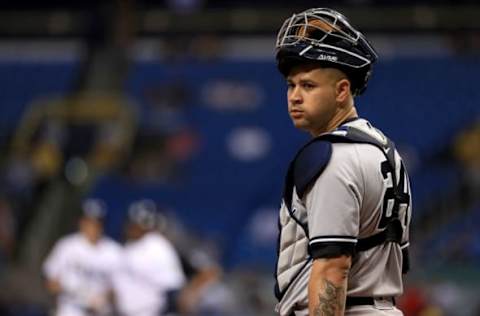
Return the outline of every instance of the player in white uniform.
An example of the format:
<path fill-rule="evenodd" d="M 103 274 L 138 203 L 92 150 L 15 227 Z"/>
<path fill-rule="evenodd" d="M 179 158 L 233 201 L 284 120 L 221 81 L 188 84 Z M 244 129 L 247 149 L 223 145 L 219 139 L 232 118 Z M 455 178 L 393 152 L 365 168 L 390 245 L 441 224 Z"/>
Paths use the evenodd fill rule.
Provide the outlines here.
<path fill-rule="evenodd" d="M 120 245 L 103 235 L 103 219 L 105 215 L 105 209 L 101 201 L 94 199 L 88 199 L 82 205 L 83 214 L 79 222 L 79 232 L 63 237 L 57 242 L 44 263 L 43 267 L 47 289 L 57 297 L 56 316 L 101 316 L 112 315 L 112 272 L 119 263 L 120 255 Z"/>
<path fill-rule="evenodd" d="M 295 14 L 284 22 L 277 39 L 277 59 L 280 72 L 285 76 L 288 86 L 288 111 L 295 126 L 310 133 L 314 138 L 298 151 L 288 170 L 280 214 L 280 233 L 275 292 L 279 302 L 276 309 L 281 316 L 302 315 L 403 315 L 395 306 L 395 298 L 402 293 L 402 273 L 408 269 L 408 240 L 411 206 L 409 179 L 401 159 L 392 142 L 366 120 L 358 117 L 353 98 L 363 92 L 377 55 L 363 35 L 352 27 L 343 15 L 331 9 L 317 8 Z"/>
<path fill-rule="evenodd" d="M 119 314 L 123 316 L 155 316 L 164 315 L 171 304 L 175 305 L 175 295 L 184 285 L 185 279 L 180 260 L 175 250 L 170 242 L 155 230 L 157 218 L 156 210 L 154 202 L 149 200 L 142 200 L 131 205 L 128 214 L 128 223 L 126 228 L 127 240 L 123 253 L 122 266 L 117 272 L 115 278 L 115 296 Z"/>

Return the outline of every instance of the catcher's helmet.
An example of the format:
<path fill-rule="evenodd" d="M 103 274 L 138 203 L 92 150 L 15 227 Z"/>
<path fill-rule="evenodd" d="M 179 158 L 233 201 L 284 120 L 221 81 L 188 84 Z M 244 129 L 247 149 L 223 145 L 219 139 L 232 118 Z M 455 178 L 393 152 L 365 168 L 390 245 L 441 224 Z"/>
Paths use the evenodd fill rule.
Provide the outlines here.
<path fill-rule="evenodd" d="M 327 8 L 313 8 L 294 15 L 285 21 L 278 34 L 276 44 L 276 58 L 280 72 L 286 76 L 294 65 L 307 62 L 318 62 L 320 66 L 337 68 L 345 72 L 352 84 L 352 93 L 357 96 L 365 90 L 371 70 L 371 65 L 377 60 L 378 56 L 372 46 L 360 32 L 351 26 L 345 17 L 338 12 Z"/>

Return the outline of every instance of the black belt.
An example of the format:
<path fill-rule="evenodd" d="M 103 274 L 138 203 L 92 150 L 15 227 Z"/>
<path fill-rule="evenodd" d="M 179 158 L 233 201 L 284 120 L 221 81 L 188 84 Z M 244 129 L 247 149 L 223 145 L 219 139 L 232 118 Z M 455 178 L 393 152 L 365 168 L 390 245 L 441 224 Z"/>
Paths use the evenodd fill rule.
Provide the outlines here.
<path fill-rule="evenodd" d="M 393 297 L 354 297 L 348 296 L 346 299 L 346 307 L 349 307 L 363 305 L 375 305 L 375 299 L 379 300 L 383 300 L 390 301 L 394 306 L 395 304 L 395 298 Z M 295 312 L 293 310 L 289 316 L 295 316 Z"/>
<path fill-rule="evenodd" d="M 393 297 L 352 297 L 350 296 L 346 298 L 346 307 L 356 306 L 361 305 L 375 305 L 375 299 L 380 300 L 386 300 L 392 302 L 393 305 L 395 305 L 395 298 Z"/>

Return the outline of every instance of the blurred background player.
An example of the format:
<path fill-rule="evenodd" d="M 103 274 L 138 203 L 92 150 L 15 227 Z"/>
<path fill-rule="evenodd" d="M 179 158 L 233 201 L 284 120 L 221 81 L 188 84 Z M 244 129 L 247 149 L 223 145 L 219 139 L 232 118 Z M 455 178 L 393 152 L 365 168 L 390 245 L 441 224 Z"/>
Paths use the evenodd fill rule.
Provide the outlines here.
<path fill-rule="evenodd" d="M 226 283 L 224 271 L 220 263 L 218 247 L 214 242 L 205 238 L 186 229 L 182 223 L 168 209 L 162 209 L 159 213 L 160 219 L 159 230 L 173 245 L 178 253 L 187 282 L 178 294 L 175 307 L 180 315 L 201 316 L 219 316 L 232 315 L 233 311 L 238 307 L 238 298 L 233 292 L 230 286 Z"/>
<path fill-rule="evenodd" d="M 102 316 L 111 315 L 112 311 L 112 272 L 119 261 L 120 247 L 115 241 L 103 235 L 103 223 L 106 213 L 105 207 L 101 200 L 89 199 L 82 204 L 83 213 L 79 221 L 79 232 L 61 238 L 56 244 L 44 263 L 44 272 L 46 279 L 46 286 L 49 292 L 57 297 L 55 316 Z"/>
<path fill-rule="evenodd" d="M 156 230 L 158 219 L 155 203 L 150 200 L 141 200 L 131 204 L 128 211 L 128 219 L 125 232 L 126 242 L 123 252 L 122 264 L 115 277 L 115 296 L 120 316 L 151 316 L 166 315 L 175 309 L 178 291 L 185 285 L 185 277 L 180 260 L 172 244 Z"/>

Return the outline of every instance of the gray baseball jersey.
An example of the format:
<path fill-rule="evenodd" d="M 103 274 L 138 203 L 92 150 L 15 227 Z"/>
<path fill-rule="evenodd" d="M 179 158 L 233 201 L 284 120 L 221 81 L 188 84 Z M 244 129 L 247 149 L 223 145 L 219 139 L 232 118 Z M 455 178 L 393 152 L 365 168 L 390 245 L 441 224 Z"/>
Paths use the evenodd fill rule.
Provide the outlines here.
<path fill-rule="evenodd" d="M 308 305 L 308 284 L 313 257 L 326 257 L 334 255 L 342 248 L 353 249 L 359 240 L 375 235 L 385 230 L 386 226 L 394 211 L 400 221 L 402 228 L 401 243 L 386 242 L 364 251 L 353 251 L 352 267 L 349 274 L 347 296 L 358 297 L 394 297 L 403 293 L 402 276 L 403 248 L 408 247 L 408 238 L 411 213 L 410 184 L 400 155 L 395 151 L 392 156 L 395 162 L 395 176 L 388 168 L 387 154 L 375 146 L 365 143 L 341 143 L 331 143 L 331 152 L 326 159 L 325 166 L 320 175 L 299 194 L 299 187 L 294 185 L 289 208 L 283 199 L 280 211 L 280 224 L 279 255 L 276 270 L 277 284 L 276 291 L 279 302 L 276 309 L 281 315 L 289 315 L 295 310 L 305 310 Z M 357 119 L 342 126 L 337 132 L 350 127 L 359 130 L 382 143 L 386 142 L 385 136 L 364 119 Z M 397 206 L 393 194 L 393 182 L 395 178 L 398 187 L 408 199 Z"/>

